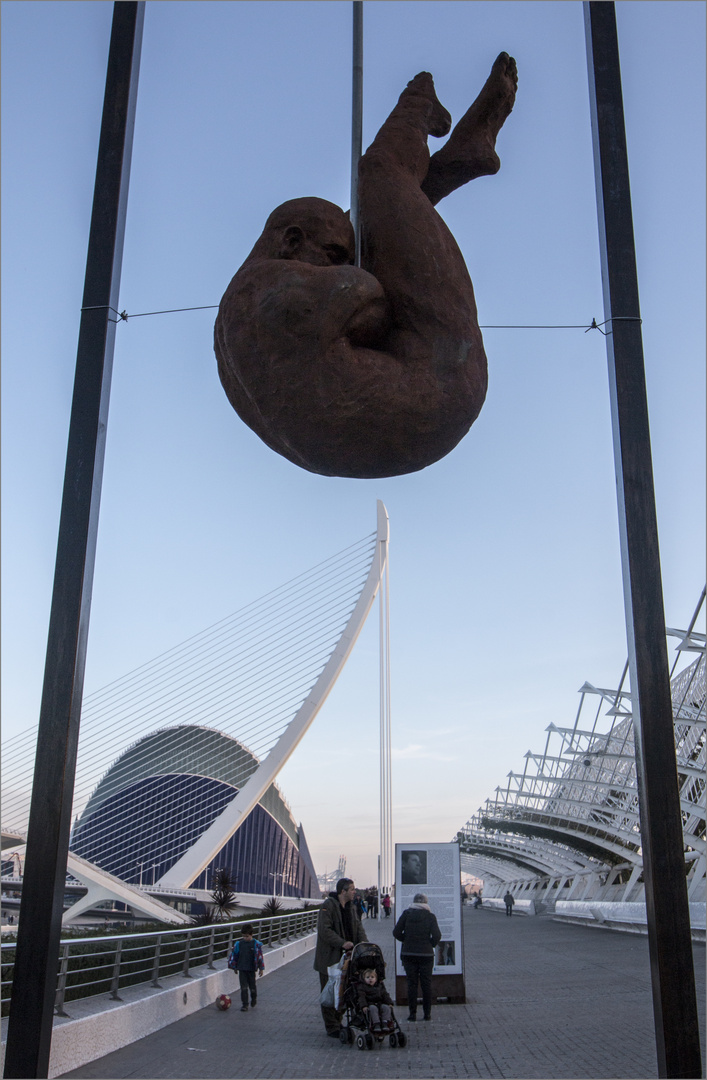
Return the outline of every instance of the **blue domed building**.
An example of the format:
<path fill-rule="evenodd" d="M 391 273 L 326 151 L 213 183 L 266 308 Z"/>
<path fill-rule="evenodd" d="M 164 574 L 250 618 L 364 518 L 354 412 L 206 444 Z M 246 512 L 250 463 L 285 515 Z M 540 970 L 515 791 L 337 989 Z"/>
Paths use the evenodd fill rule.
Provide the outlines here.
<path fill-rule="evenodd" d="M 72 830 L 70 850 L 130 884 L 151 885 L 160 879 L 215 820 L 258 766 L 258 759 L 238 740 L 208 727 L 181 725 L 157 731 L 140 739 L 117 759 L 98 784 Z M 227 840 L 209 865 L 189 885 L 196 889 L 209 889 L 215 869 L 229 869 L 237 892 L 319 899 L 321 895 L 301 824 L 297 825 L 277 785 L 273 782 L 235 834 Z"/>

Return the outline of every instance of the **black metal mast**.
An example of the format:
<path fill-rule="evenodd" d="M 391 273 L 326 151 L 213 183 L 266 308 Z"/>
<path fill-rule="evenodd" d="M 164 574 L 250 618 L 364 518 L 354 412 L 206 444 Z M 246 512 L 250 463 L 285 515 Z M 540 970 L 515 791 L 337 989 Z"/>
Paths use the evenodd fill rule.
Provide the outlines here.
<path fill-rule="evenodd" d="M 356 266 L 361 266 L 361 234 L 358 193 L 358 167 L 362 152 L 363 65 L 363 0 L 353 0 L 352 88 L 352 132 L 350 218 L 355 233 Z"/>
<path fill-rule="evenodd" d="M 82 308 L 40 716 L 4 1072 L 7 1078 L 44 1078 L 48 1075 L 63 903 L 98 522 L 113 356 L 145 0 L 120 0 L 114 4 Z"/>
<path fill-rule="evenodd" d="M 634 240 L 615 7 L 609 0 L 585 0 L 584 7 L 603 285 L 622 567 L 640 811 L 643 866 L 659 1076 L 686 1078 L 701 1077 L 700 1047 L 668 662 Z"/>

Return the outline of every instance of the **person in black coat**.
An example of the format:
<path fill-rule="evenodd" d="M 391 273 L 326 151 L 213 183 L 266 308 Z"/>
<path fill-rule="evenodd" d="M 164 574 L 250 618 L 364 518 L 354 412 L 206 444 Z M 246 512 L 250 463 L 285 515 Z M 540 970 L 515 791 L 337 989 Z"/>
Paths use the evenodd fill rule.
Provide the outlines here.
<path fill-rule="evenodd" d="M 432 972 L 434 964 L 434 950 L 441 937 L 441 932 L 435 915 L 431 912 L 427 896 L 422 893 L 417 893 L 411 906 L 403 911 L 393 930 L 393 936 L 402 943 L 401 950 L 401 960 L 406 973 L 409 1011 L 408 1021 L 416 1021 L 418 990 L 418 983 L 422 994 L 424 1020 L 431 1020 L 432 994 Z"/>

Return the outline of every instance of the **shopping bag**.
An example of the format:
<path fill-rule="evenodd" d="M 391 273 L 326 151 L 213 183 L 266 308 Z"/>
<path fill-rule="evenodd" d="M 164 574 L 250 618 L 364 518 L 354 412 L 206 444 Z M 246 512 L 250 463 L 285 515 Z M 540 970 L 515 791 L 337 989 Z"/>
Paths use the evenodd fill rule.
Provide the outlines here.
<path fill-rule="evenodd" d="M 342 956 L 338 963 L 327 968 L 328 980 L 319 997 L 319 1002 L 321 1005 L 339 1009 L 340 987 L 341 976 L 345 961 L 345 955 Z"/>

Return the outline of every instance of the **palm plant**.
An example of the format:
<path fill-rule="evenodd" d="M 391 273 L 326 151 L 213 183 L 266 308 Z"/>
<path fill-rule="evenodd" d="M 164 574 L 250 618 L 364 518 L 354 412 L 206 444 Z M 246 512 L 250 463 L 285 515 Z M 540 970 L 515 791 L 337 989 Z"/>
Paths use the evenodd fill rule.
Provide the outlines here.
<path fill-rule="evenodd" d="M 232 917 L 239 905 L 235 891 L 236 882 L 227 868 L 214 869 L 212 880 L 212 890 L 208 918 L 212 921 L 225 921 Z"/>
<path fill-rule="evenodd" d="M 279 900 L 275 897 L 271 897 L 263 906 L 260 913 L 264 916 L 273 916 L 283 910 L 283 906 Z"/>

